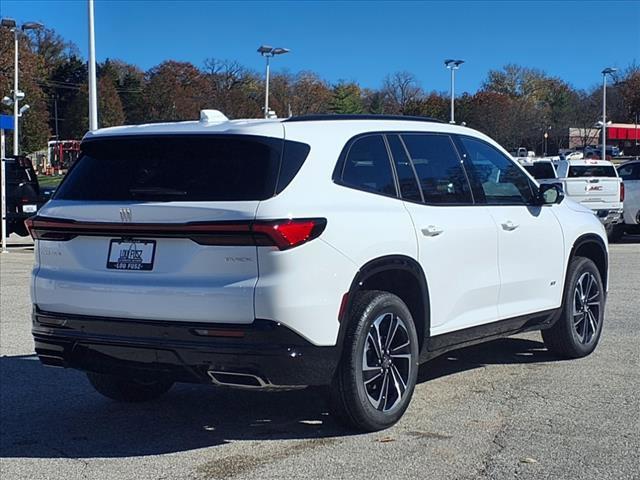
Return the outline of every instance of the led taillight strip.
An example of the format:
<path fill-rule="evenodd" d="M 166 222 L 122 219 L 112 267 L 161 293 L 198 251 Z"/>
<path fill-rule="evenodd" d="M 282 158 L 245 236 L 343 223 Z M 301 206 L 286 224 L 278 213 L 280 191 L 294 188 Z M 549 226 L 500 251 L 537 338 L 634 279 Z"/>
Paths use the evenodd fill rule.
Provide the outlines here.
<path fill-rule="evenodd" d="M 32 237 L 37 240 L 54 241 L 68 241 L 78 236 L 112 236 L 135 237 L 143 236 L 170 238 L 187 238 L 201 245 L 234 246 L 275 246 L 282 250 L 293 248 L 317 237 L 323 232 L 326 225 L 326 218 L 289 219 L 262 221 L 222 222 L 196 222 L 180 224 L 85 222 L 36 216 L 24 221 Z"/>

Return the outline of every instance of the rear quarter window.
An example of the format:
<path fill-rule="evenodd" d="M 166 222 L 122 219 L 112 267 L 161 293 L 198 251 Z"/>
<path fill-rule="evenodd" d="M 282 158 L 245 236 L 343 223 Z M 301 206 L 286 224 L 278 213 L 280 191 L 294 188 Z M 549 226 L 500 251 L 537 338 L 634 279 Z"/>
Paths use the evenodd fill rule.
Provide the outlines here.
<path fill-rule="evenodd" d="M 284 189 L 298 172 L 311 149 L 308 145 L 274 138 L 234 135 L 178 135 L 174 136 L 137 136 L 89 140 L 82 144 L 80 157 L 56 192 L 55 198 L 63 200 L 111 201 L 238 201 L 263 200 L 272 197 Z"/>

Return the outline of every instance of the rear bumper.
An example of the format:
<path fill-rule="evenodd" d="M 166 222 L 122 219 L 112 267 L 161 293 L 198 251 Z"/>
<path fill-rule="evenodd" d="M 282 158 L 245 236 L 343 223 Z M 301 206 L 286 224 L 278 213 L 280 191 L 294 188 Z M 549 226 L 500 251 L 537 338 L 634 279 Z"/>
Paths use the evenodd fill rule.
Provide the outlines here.
<path fill-rule="evenodd" d="M 260 379 L 259 385 L 265 387 L 323 385 L 330 383 L 339 359 L 339 349 L 335 347 L 316 347 L 291 330 L 276 322 L 256 319 L 251 325 L 240 326 L 236 325 L 136 320 L 72 315 L 44 312 L 35 307 L 33 315 L 33 334 L 36 352 L 43 364 L 108 374 L 130 376 L 151 376 L 192 383 L 212 383 L 209 372 L 226 372 Z"/>

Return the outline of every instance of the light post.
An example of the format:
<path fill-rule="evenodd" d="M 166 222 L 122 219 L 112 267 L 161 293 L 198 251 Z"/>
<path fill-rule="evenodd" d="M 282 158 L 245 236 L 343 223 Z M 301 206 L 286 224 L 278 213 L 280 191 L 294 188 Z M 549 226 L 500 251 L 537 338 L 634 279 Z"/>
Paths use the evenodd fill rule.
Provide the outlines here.
<path fill-rule="evenodd" d="M 451 104 L 450 123 L 454 124 L 455 122 L 454 100 L 455 96 L 455 70 L 459 69 L 460 65 L 464 63 L 464 60 L 446 59 L 444 63 L 447 69 L 450 69 L 451 75 L 451 88 L 450 86 L 451 94 Z"/>
<path fill-rule="evenodd" d="M 603 76 L 603 102 L 602 125 L 602 153 L 601 157 L 604 161 L 606 158 L 606 128 L 607 124 L 606 117 L 606 97 L 607 75 L 611 75 L 617 71 L 617 68 L 607 67 L 601 72 Z"/>
<path fill-rule="evenodd" d="M 266 58 L 265 88 L 265 97 L 264 114 L 264 118 L 270 118 L 269 101 L 269 92 L 270 70 L 270 58 L 276 55 L 281 55 L 290 52 L 290 49 L 278 47 L 276 48 L 266 45 L 262 45 L 257 50 L 262 56 Z"/>
<path fill-rule="evenodd" d="M 20 31 L 32 30 L 41 28 L 42 24 L 35 22 L 25 22 L 19 29 L 15 20 L 10 18 L 3 18 L 0 22 L 0 26 L 7 28 L 14 34 L 14 85 L 12 99 L 11 99 L 14 109 L 14 125 L 13 148 L 13 155 L 19 155 L 19 130 L 18 119 L 21 114 L 18 102 L 24 99 L 24 93 L 19 91 L 19 37 Z"/>
<path fill-rule="evenodd" d="M 96 70 L 94 18 L 94 0 L 88 0 L 88 15 L 89 49 L 88 76 L 89 111 L 89 130 L 93 131 L 98 129 L 97 89 Z"/>

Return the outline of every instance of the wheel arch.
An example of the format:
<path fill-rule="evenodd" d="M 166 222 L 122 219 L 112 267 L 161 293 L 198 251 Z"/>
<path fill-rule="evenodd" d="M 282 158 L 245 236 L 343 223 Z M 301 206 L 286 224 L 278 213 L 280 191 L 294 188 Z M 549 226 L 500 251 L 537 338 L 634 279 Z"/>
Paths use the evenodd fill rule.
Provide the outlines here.
<path fill-rule="evenodd" d="M 599 271 L 606 291 L 608 288 L 608 253 L 606 245 L 603 239 L 599 236 L 595 234 L 586 234 L 577 238 L 572 247 L 567 264 L 567 273 L 569 262 L 577 256 L 588 258 L 595 263 Z"/>
<path fill-rule="evenodd" d="M 426 345 L 430 330 L 430 308 L 429 291 L 424 271 L 418 262 L 412 258 L 404 255 L 389 255 L 370 260 L 359 269 L 352 282 L 349 290 L 346 304 L 340 315 L 340 328 L 338 336 L 338 345 L 342 348 L 343 341 L 349 322 L 349 316 L 355 295 L 360 291 L 367 290 L 383 290 L 396 295 L 404 301 L 413 316 L 418 335 L 420 351 Z"/>

